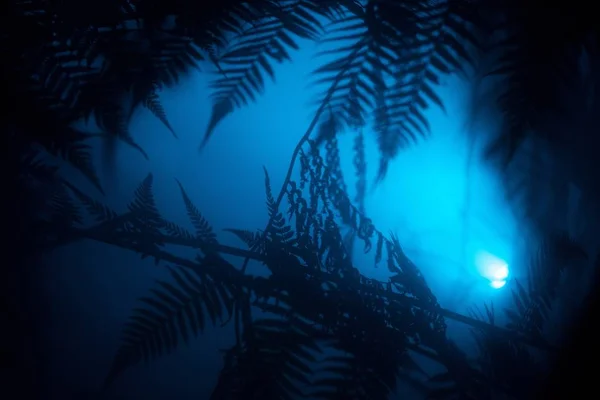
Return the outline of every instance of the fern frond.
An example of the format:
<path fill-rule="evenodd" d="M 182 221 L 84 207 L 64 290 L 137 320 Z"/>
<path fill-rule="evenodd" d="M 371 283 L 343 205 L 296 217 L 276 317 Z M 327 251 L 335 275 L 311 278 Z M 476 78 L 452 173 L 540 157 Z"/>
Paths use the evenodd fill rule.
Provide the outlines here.
<path fill-rule="evenodd" d="M 292 240 L 294 233 L 290 226 L 286 222 L 285 218 L 278 208 L 277 202 L 273 196 L 268 172 L 265 167 L 263 167 L 265 178 L 265 188 L 267 200 L 267 206 L 270 223 L 270 227 L 267 232 L 268 238 L 274 242 L 288 243 Z"/>
<path fill-rule="evenodd" d="M 254 398 L 292 400 L 298 397 L 304 397 L 302 386 L 310 385 L 311 364 L 316 361 L 315 354 L 321 351 L 316 344 L 310 330 L 306 330 L 299 321 L 267 317 L 250 322 L 245 326 L 241 344 L 225 352 L 225 365 L 220 375 L 219 380 L 211 396 L 214 400 L 227 398 L 244 399 Z"/>
<path fill-rule="evenodd" d="M 146 97 L 143 104 L 171 133 L 175 138 L 179 138 L 178 137 L 168 120 L 166 113 L 158 95 L 155 91 L 151 91 Z"/>
<path fill-rule="evenodd" d="M 461 3 L 466 6 L 467 2 L 453 1 L 440 1 L 414 4 L 388 3 L 378 9 L 381 25 L 388 25 L 397 30 L 394 42 L 402 45 L 394 66 L 391 84 L 380 85 L 378 97 L 372 100 L 378 105 L 376 111 L 380 150 L 383 157 L 378 175 L 380 180 L 385 174 L 388 160 L 401 148 L 427 135 L 429 131 L 429 125 L 424 113 L 432 103 L 444 110 L 442 101 L 435 91 L 440 82 L 440 75 L 444 75 L 463 68 L 463 64 L 472 61 L 466 46 L 474 44 L 465 41 L 474 39 L 462 18 L 466 15 Z M 393 135 L 400 136 L 394 139 Z"/>
<path fill-rule="evenodd" d="M 375 106 L 373 114 L 373 130 L 377 137 L 378 145 L 380 152 L 380 160 L 376 180 L 376 182 L 382 182 L 387 173 L 389 162 L 397 155 L 398 151 L 408 146 L 411 143 L 402 135 L 397 134 L 392 123 L 391 115 L 391 111 L 388 106 L 387 96 L 388 88 L 383 82 L 381 77 L 381 86 L 376 88 Z"/>
<path fill-rule="evenodd" d="M 398 338 L 393 331 L 387 328 L 384 321 L 374 314 L 365 321 L 358 311 L 367 304 L 363 303 L 354 306 L 350 312 L 351 317 L 344 321 L 347 325 L 347 329 L 342 329 L 337 333 L 335 341 L 332 346 L 334 355 L 327 356 L 323 361 L 324 366 L 317 369 L 312 386 L 314 390 L 311 394 L 311 398 L 332 400 L 351 399 L 382 399 L 389 398 L 396 388 L 401 367 L 412 367 L 411 359 L 407 357 L 403 345 L 393 342 Z M 360 326 L 364 323 L 370 324 L 369 328 L 365 329 Z"/>
<path fill-rule="evenodd" d="M 184 228 L 170 221 L 164 221 L 163 230 L 169 235 L 176 238 L 189 239 L 194 239 L 194 235 Z"/>
<path fill-rule="evenodd" d="M 460 40 L 475 40 L 469 29 L 469 23 L 463 19 L 470 14 L 465 10 L 467 2 L 368 2 L 364 10 L 350 14 L 333 24 L 332 36 L 325 41 L 336 45 L 335 49 L 323 51 L 319 54 L 335 57 L 314 71 L 318 83 L 330 86 L 319 98 L 319 103 L 329 96 L 328 106 L 350 127 L 361 126 L 374 113 L 382 160 L 379 173 L 380 179 L 385 173 L 387 160 L 397 153 L 398 149 L 427 135 L 429 127 L 424 114 L 430 103 L 445 108 L 435 90 L 439 82 L 439 76 L 462 68 L 462 63 L 472 61 L 466 46 Z"/>
<path fill-rule="evenodd" d="M 220 283 L 202 276 L 198 272 L 180 267 L 169 267 L 172 281 L 158 281 L 158 286 L 151 290 L 152 296 L 140 298 L 144 307 L 137 308 L 124 328 L 122 336 L 122 344 L 116 355 L 111 369 L 105 381 L 105 387 L 111 384 L 118 375 L 128 368 L 142 361 L 146 362 L 174 351 L 182 340 L 185 343 L 202 332 L 206 326 L 207 318 L 214 324 L 223 317 L 226 309 L 221 305 L 231 302 L 232 294 Z"/>
<path fill-rule="evenodd" d="M 79 171 L 104 195 L 104 192 L 95 167 L 92 160 L 91 153 L 92 148 L 90 145 L 83 143 L 86 135 L 82 135 L 78 140 L 68 143 L 65 148 L 48 148 L 48 151 L 52 154 L 57 154 Z"/>
<path fill-rule="evenodd" d="M 515 282 L 516 288 L 512 290 L 513 308 L 504 309 L 509 320 L 508 327 L 532 336 L 539 340 L 543 340 L 544 329 L 555 301 L 559 297 L 558 289 L 563 271 L 574 263 L 586 259 L 587 255 L 576 242 L 565 233 L 551 235 L 543 241 L 529 264 L 529 281 L 527 287 L 517 281 Z"/>
<path fill-rule="evenodd" d="M 121 141 L 139 152 L 147 161 L 149 157 L 145 150 L 139 145 L 131 135 L 129 131 L 129 117 L 122 106 L 118 104 L 110 103 L 96 108 L 94 111 L 95 118 L 98 125 L 103 131 L 104 134 L 98 135 L 108 140 L 106 151 L 109 157 L 113 157 L 116 150 L 116 140 Z M 110 162 L 110 159 L 105 160 Z"/>
<path fill-rule="evenodd" d="M 391 392 L 391 388 L 381 379 L 375 371 L 363 369 L 364 364 L 363 361 L 351 355 L 345 356 L 330 356 L 325 359 L 326 366 L 317 371 L 325 377 L 315 379 L 311 385 L 314 389 L 311 394 L 311 398 L 327 400 L 356 399 L 374 400 L 379 399 L 388 398 Z"/>
<path fill-rule="evenodd" d="M 335 46 L 335 49 L 319 51 L 318 56 L 334 56 L 333 60 L 325 63 L 313 72 L 316 85 L 325 84 L 329 88 L 315 100 L 320 104 L 330 94 L 328 106 L 346 125 L 361 125 L 366 119 L 369 110 L 373 108 L 373 100 L 376 94 L 375 89 L 383 84 L 381 77 L 389 76 L 391 72 L 390 66 L 395 64 L 397 58 L 393 47 L 398 38 L 388 38 L 385 32 L 378 31 L 379 26 L 374 25 L 370 28 L 368 20 L 373 15 L 368 11 L 361 11 L 359 15 L 350 13 L 343 18 L 333 23 L 329 31 L 329 36 L 323 41 L 324 45 Z"/>
<path fill-rule="evenodd" d="M 113 210 L 107 206 L 84 193 L 72 184 L 65 182 L 64 184 L 69 188 L 85 210 L 86 210 L 89 216 L 96 222 L 100 223 L 110 221 L 116 218 L 118 214 Z"/>
<path fill-rule="evenodd" d="M 162 219 L 156 206 L 152 186 L 153 188 L 153 175 L 149 173 L 146 177 L 136 189 L 134 193 L 134 199 L 128 206 L 129 211 L 138 215 L 149 222 L 155 222 Z"/>
<path fill-rule="evenodd" d="M 355 203 L 361 213 L 365 213 L 365 199 L 367 192 L 367 180 L 366 176 L 367 172 L 367 166 L 365 150 L 364 137 L 362 130 L 356 136 L 353 147 L 354 153 L 353 163 L 355 168 L 356 186 L 356 190 Z"/>
<path fill-rule="evenodd" d="M 216 235 L 209 223 L 202 215 L 193 203 L 184 189 L 181 183 L 177 181 L 186 208 L 187 214 L 196 231 L 196 238 L 200 240 L 202 243 L 211 244 L 217 243 Z"/>
<path fill-rule="evenodd" d="M 236 109 L 254 101 L 264 88 L 266 78 L 275 79 L 273 64 L 279 64 L 292 59 L 289 50 L 299 50 L 297 39 L 316 39 L 320 27 L 319 23 L 307 9 L 311 2 L 300 1 L 288 6 L 279 7 L 275 4 L 268 8 L 268 12 L 259 20 L 252 21 L 252 27 L 220 57 L 219 62 L 221 76 L 210 84 L 213 89 L 213 108 L 210 120 L 204 135 L 203 146 L 207 143 L 217 125 L 230 113 Z"/>
<path fill-rule="evenodd" d="M 79 207 L 73 200 L 69 193 L 63 185 L 56 185 L 54 188 L 54 192 L 49 200 L 51 211 L 52 209 L 52 217 L 53 222 L 64 226 L 71 226 L 75 224 L 82 224 L 82 218 Z"/>
<path fill-rule="evenodd" d="M 241 229 L 237 229 L 230 228 L 224 230 L 235 235 L 247 245 L 250 250 L 254 250 L 260 246 L 260 242 L 262 238 L 262 232 L 255 232 L 247 230 Z"/>

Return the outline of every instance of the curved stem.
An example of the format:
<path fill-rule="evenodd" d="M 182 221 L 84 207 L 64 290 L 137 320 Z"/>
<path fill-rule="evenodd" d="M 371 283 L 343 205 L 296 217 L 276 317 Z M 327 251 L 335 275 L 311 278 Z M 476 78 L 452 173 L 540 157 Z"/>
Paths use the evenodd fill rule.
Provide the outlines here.
<path fill-rule="evenodd" d="M 208 265 L 201 265 L 196 261 L 175 255 L 159 248 L 151 248 L 141 243 L 136 243 L 135 239 L 139 239 L 139 232 L 113 232 L 108 224 L 101 223 L 94 227 L 74 230 L 67 241 L 61 241 L 45 250 L 53 249 L 59 246 L 71 244 L 77 241 L 87 239 L 128 250 L 144 254 L 154 259 L 180 266 L 196 271 L 200 268 L 207 269 Z M 469 317 L 441 307 L 434 307 L 416 298 L 410 297 L 392 290 L 387 290 L 383 293 L 374 287 L 364 286 L 360 290 L 373 296 L 386 298 L 389 302 L 393 300 L 408 307 L 416 307 L 468 325 L 474 328 L 501 335 L 525 344 L 550 351 L 556 351 L 556 349 L 544 343 L 540 343 L 533 339 L 516 332 Z M 268 257 L 261 253 L 219 244 L 211 246 L 210 250 L 229 255 L 264 262 L 268 261 Z M 197 248 L 198 240 L 183 237 L 176 238 L 161 234 L 144 234 L 144 239 L 154 243 L 168 243 L 191 248 Z M 342 285 L 341 277 L 324 271 L 311 270 L 306 272 L 312 275 L 318 280 L 332 282 L 338 285 Z M 211 273 L 225 269 L 227 274 L 234 274 L 237 279 L 244 279 L 243 274 L 231 264 L 225 262 L 208 271 Z M 251 288 L 251 280 L 243 280 L 243 287 L 250 292 Z M 247 307 L 248 303 L 242 303 L 236 307 L 237 315 L 242 311 L 242 307 Z M 241 336 L 241 325 L 237 325 L 237 337 Z M 240 324 L 240 320 L 236 320 L 236 324 Z M 206 273 L 206 270 L 198 272 Z M 104 229 L 108 226 L 108 230 Z"/>
<path fill-rule="evenodd" d="M 337 75 L 332 85 L 328 91 L 326 96 L 319 107 L 306 131 L 295 147 L 290 160 L 285 178 L 283 182 L 275 203 L 275 209 L 279 209 L 286 192 L 286 188 L 290 181 L 296 162 L 298 156 L 304 144 L 307 143 L 318 122 L 329 103 L 338 86 L 347 71 L 348 67 L 362 47 L 362 43 L 358 43 L 355 47 L 353 51 L 349 56 L 342 70 Z M 268 232 L 271 229 L 274 215 L 270 217 L 266 227 L 262 234 L 261 241 L 264 241 Z M 244 273 L 251 258 L 245 258 L 241 271 Z"/>
<path fill-rule="evenodd" d="M 348 58 L 343 68 L 337 75 L 333 83 L 329 89 L 326 96 L 320 105 L 304 135 L 300 139 L 293 151 L 288 167 L 287 172 L 276 200 L 275 206 L 275 210 L 278 210 L 285 195 L 287 187 L 291 179 L 292 175 L 297 159 L 304 144 L 308 142 L 313 131 L 341 81 L 347 71 L 349 66 L 362 47 L 362 43 L 365 39 L 357 44 Z M 270 216 L 266 227 L 261 236 L 260 242 L 264 242 L 268 233 L 272 226 L 274 217 L 277 213 Z M 251 257 L 246 257 L 241 268 L 241 273 L 244 275 Z M 238 311 L 235 316 L 235 321 L 236 325 L 240 323 L 241 314 Z M 250 295 L 248 293 L 246 297 Z"/>

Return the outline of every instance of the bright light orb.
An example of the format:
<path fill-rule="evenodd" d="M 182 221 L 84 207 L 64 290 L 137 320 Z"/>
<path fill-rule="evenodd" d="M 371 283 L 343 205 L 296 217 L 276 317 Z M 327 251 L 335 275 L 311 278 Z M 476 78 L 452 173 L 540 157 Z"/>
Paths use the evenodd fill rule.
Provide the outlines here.
<path fill-rule="evenodd" d="M 490 282 L 490 286 L 495 289 L 499 289 L 503 287 L 506 283 L 506 281 L 504 280 L 494 280 Z"/>
<path fill-rule="evenodd" d="M 490 281 L 490 286 L 495 289 L 499 289 L 504 286 L 509 275 L 509 269 L 507 263 L 503 260 L 487 252 L 482 252 L 477 253 L 476 260 L 476 265 L 481 275 L 482 276 Z"/>
<path fill-rule="evenodd" d="M 504 280 L 508 277 L 509 273 L 508 267 L 505 263 L 504 265 L 498 265 L 496 269 L 492 271 L 492 275 L 494 280 Z"/>

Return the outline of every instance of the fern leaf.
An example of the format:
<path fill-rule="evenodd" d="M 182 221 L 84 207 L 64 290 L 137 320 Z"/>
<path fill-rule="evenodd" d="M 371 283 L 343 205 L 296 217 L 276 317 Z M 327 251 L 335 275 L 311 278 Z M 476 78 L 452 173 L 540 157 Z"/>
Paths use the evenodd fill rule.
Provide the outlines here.
<path fill-rule="evenodd" d="M 325 367 L 319 369 L 318 374 L 324 376 L 314 380 L 311 385 L 314 391 L 311 392 L 311 398 L 327 400 L 334 400 L 343 398 L 378 399 L 388 398 L 391 393 L 391 388 L 375 370 L 366 367 L 367 363 L 351 354 L 342 356 L 330 356 L 325 359 Z"/>
<path fill-rule="evenodd" d="M 218 318 L 222 317 L 223 309 L 220 304 L 231 300 L 222 298 L 222 292 L 215 288 L 219 285 L 213 281 L 207 281 L 195 273 L 181 267 L 170 267 L 169 271 L 173 282 L 159 281 L 157 287 L 151 291 L 152 295 L 140 299 L 144 306 L 135 309 L 133 314 L 124 328 L 122 336 L 122 343 L 113 362 L 112 368 L 105 381 L 105 387 L 111 384 L 118 375 L 128 368 L 140 362 L 151 360 L 171 352 L 179 345 L 181 339 L 186 344 L 191 337 L 195 337 L 205 329 L 207 315 L 214 324 Z"/>
<path fill-rule="evenodd" d="M 109 142 L 105 144 L 105 149 L 107 157 L 113 157 L 115 151 L 116 143 L 115 138 L 130 146 L 142 154 L 147 161 L 149 157 L 145 150 L 134 140 L 129 131 L 129 116 L 120 105 L 110 103 L 103 107 L 99 107 L 95 110 L 96 120 L 99 126 L 105 133 L 97 136 L 103 137 Z M 110 162 L 113 160 L 107 159 L 106 162 Z"/>
<path fill-rule="evenodd" d="M 54 192 L 49 200 L 52 213 L 52 220 L 56 223 L 65 224 L 63 225 L 70 226 L 83 223 L 79 208 L 73 201 L 73 200 L 66 189 L 64 185 L 57 185 L 54 190 Z"/>
<path fill-rule="evenodd" d="M 277 201 L 273 195 L 268 172 L 265 167 L 263 167 L 265 178 L 265 188 L 267 200 L 267 206 L 270 223 L 267 232 L 270 239 L 275 242 L 288 243 L 293 238 L 294 233 L 291 227 L 287 225 L 283 213 L 279 212 Z"/>
<path fill-rule="evenodd" d="M 168 221 L 164 221 L 164 224 L 163 229 L 170 235 L 177 238 L 189 239 L 193 239 L 195 237 L 189 231 L 182 227 L 172 222 Z"/>
<path fill-rule="evenodd" d="M 390 41 L 376 32 L 367 25 L 366 21 L 369 16 L 365 11 L 359 14 L 350 14 L 335 22 L 330 31 L 331 35 L 325 39 L 324 44 L 336 45 L 335 49 L 318 52 L 319 56 L 334 56 L 333 60 L 326 63 L 312 72 L 315 78 L 315 84 L 326 84 L 329 88 L 316 100 L 320 104 L 325 100 L 324 96 L 331 95 L 327 106 L 348 125 L 354 125 L 366 119 L 368 113 L 373 107 L 376 93 L 374 88 L 382 86 L 382 77 L 391 75 L 390 66 L 396 63 L 396 56 Z"/>
<path fill-rule="evenodd" d="M 320 348 L 316 344 L 314 338 L 304 329 L 298 326 L 299 322 L 268 317 L 249 322 L 245 324 L 242 338 L 244 342 L 226 352 L 225 365 L 220 375 L 219 380 L 212 394 L 211 399 L 236 398 L 245 398 L 280 399 L 291 400 L 298 397 L 305 397 L 301 387 L 310 385 L 309 375 L 311 371 L 310 365 L 316 361 L 314 354 L 320 352 Z"/>
<path fill-rule="evenodd" d="M 129 211 L 142 215 L 147 219 L 153 221 L 161 220 L 160 213 L 156 206 L 152 188 L 153 182 L 153 175 L 149 173 L 135 191 L 134 199 L 128 206 Z"/>
<path fill-rule="evenodd" d="M 354 152 L 354 156 L 353 163 L 355 168 L 356 182 L 356 195 L 355 202 L 358 206 L 358 210 L 363 214 L 365 211 L 365 200 L 367 188 L 367 178 L 366 180 L 367 167 L 365 149 L 364 138 L 362 131 L 362 129 L 356 137 L 353 148 Z"/>
<path fill-rule="evenodd" d="M 166 113 L 162 104 L 156 91 L 151 91 L 144 100 L 143 105 L 168 129 L 175 138 L 179 138 L 178 137 L 168 120 Z"/>
<path fill-rule="evenodd" d="M 273 63 L 282 63 L 291 59 L 289 49 L 299 50 L 296 38 L 313 39 L 317 37 L 319 26 L 317 22 L 311 14 L 301 10 L 304 2 L 297 2 L 292 7 L 271 7 L 265 15 L 258 21 L 253 21 L 252 28 L 246 31 L 241 39 L 236 43 L 220 58 L 221 76 L 211 83 L 213 90 L 213 110 L 204 137 L 201 147 L 207 143 L 219 123 L 236 108 L 242 107 L 256 100 L 257 96 L 264 90 L 265 78 L 275 79 Z"/>
<path fill-rule="evenodd" d="M 513 309 L 504 309 L 509 321 L 507 328 L 538 336 L 542 334 L 545 324 L 558 294 L 557 290 L 562 272 L 565 268 L 575 262 L 586 259 L 586 254 L 567 234 L 551 235 L 542 242 L 537 252 L 530 262 L 529 267 L 529 284 L 527 288 L 517 280 L 512 291 Z"/>
<path fill-rule="evenodd" d="M 204 243 L 212 244 L 217 243 L 216 235 L 208 222 L 201 214 L 197 208 L 193 203 L 187 194 L 182 185 L 179 181 L 177 181 L 183 198 L 187 213 L 196 231 L 196 238 L 200 239 Z"/>
<path fill-rule="evenodd" d="M 455 37 L 473 39 L 458 16 L 467 14 L 463 7 L 459 9 L 448 2 L 409 3 L 395 2 L 369 2 L 363 11 L 354 12 L 333 24 L 332 36 L 325 41 L 337 44 L 336 48 L 320 53 L 335 58 L 314 71 L 318 84 L 327 84 L 329 88 L 318 100 L 320 104 L 331 95 L 328 106 L 350 126 L 360 125 L 374 110 L 382 161 L 380 166 L 379 179 L 385 174 L 388 160 L 396 154 L 399 148 L 426 136 L 430 130 L 424 114 L 430 103 L 445 108 L 435 91 L 440 75 L 462 68 L 462 63 L 471 61 L 468 51 Z"/>
<path fill-rule="evenodd" d="M 66 151 L 62 153 L 66 161 L 73 165 L 78 170 L 103 194 L 104 194 L 99 178 L 91 158 L 91 146 L 79 142 L 71 144 Z"/>
<path fill-rule="evenodd" d="M 76 187 L 69 183 L 65 182 L 65 184 L 72 192 L 86 210 L 89 216 L 92 217 L 94 221 L 99 223 L 106 222 L 112 220 L 117 217 L 118 214 L 110 208 L 100 202 L 95 200 L 91 197 L 81 191 Z"/>
<path fill-rule="evenodd" d="M 272 190 L 270 180 L 267 169 L 263 165 L 264 176 L 265 174 L 264 182 L 267 201 L 268 214 L 270 218 L 275 218 L 278 211 L 276 201 L 272 193 Z"/>
<path fill-rule="evenodd" d="M 260 232 L 254 232 L 247 230 L 240 229 L 236 229 L 230 228 L 232 229 L 225 229 L 225 231 L 231 232 L 246 244 L 248 248 L 252 250 L 259 246 L 262 235 Z"/>

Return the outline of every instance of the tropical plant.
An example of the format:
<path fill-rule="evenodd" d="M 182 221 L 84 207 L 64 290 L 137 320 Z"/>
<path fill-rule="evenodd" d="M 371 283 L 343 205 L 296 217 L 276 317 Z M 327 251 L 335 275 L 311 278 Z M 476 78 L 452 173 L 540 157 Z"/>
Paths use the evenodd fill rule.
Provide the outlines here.
<path fill-rule="evenodd" d="M 598 28 L 589 10 L 565 5 L 539 9 L 536 2 L 453 0 L 236 1 L 208 2 L 137 0 L 70 1 L 14 0 L 5 5 L 0 43 L 7 111 L 1 116 L 15 188 L 52 197 L 52 203 L 26 225 L 38 250 L 47 250 L 85 238 L 129 249 L 168 265 L 171 277 L 142 299 L 124 330 L 124 339 L 106 384 L 131 365 L 168 353 L 203 330 L 205 324 L 230 319 L 236 330 L 236 344 L 224 354 L 225 364 L 212 398 L 387 398 L 400 380 L 419 382 L 432 398 L 489 398 L 497 392 L 524 399 L 535 389 L 533 383 L 523 390 L 522 374 L 515 374 L 517 366 L 542 374 L 531 346 L 553 351 L 542 331 L 564 270 L 579 253 L 569 237 L 558 234 L 547 245 L 552 262 L 531 265 L 530 286 L 520 283 L 514 291 L 514 308 L 505 312 L 511 326 L 499 329 L 490 305 L 484 315 L 473 319 L 442 308 L 397 239 L 380 233 L 364 213 L 365 175 L 363 128 L 372 127 L 377 137 L 381 159 L 377 179 L 384 179 L 388 164 L 401 150 L 429 134 L 424 112 L 431 104 L 444 108 L 435 90 L 443 75 L 465 71 L 482 60 L 493 59 L 489 73 L 499 76 L 497 103 L 504 117 L 502 134 L 488 151 L 514 169 L 527 139 L 545 142 L 553 159 L 560 159 L 565 182 L 576 182 L 589 205 L 599 198 L 592 169 L 575 156 L 585 148 L 587 157 L 595 141 L 596 71 Z M 294 150 L 282 190 L 274 194 L 265 173 L 269 222 L 263 231 L 229 230 L 247 245 L 247 250 L 224 246 L 181 186 L 182 195 L 194 232 L 164 219 L 154 203 L 150 176 L 140 185 L 127 211 L 119 214 L 58 176 L 56 169 L 40 161 L 34 145 L 71 163 L 102 192 L 91 158 L 89 138 L 104 137 L 107 157 L 113 157 L 118 139 L 146 154 L 127 130 L 135 108 L 145 106 L 176 137 L 159 98 L 161 89 L 174 85 L 200 63 L 217 76 L 212 83 L 213 111 L 201 144 L 205 147 L 221 121 L 238 108 L 255 100 L 279 63 L 290 61 L 300 39 L 320 41 L 332 47 L 320 54 L 328 59 L 313 72 L 316 86 L 323 87 L 312 122 Z M 336 134 L 347 129 L 359 132 L 354 146 L 358 198 L 349 200 L 340 166 Z M 566 127 L 570 115 L 561 103 L 575 87 L 586 96 L 588 108 L 576 133 L 548 128 L 548 113 L 563 115 Z M 472 325 L 480 351 L 479 363 L 475 365 L 447 338 L 445 320 L 449 318 Z M 366 279 L 354 265 L 350 250 L 357 240 L 394 274 L 387 283 Z M 447 372 L 427 379 L 410 358 L 416 352 L 444 366 Z M 163 249 L 170 242 L 199 250 L 197 259 L 179 258 Z M 268 277 L 248 275 L 246 267 L 250 260 L 261 261 L 269 271 Z M 223 258 L 223 253 L 244 258 L 240 269 Z M 95 121 L 96 134 L 81 128 L 81 119 Z M 294 180 L 293 170 L 299 163 L 301 174 Z M 317 360 L 324 367 L 317 373 L 313 367 Z"/>
<path fill-rule="evenodd" d="M 179 188 L 193 231 L 164 219 L 154 203 L 151 174 L 140 184 L 125 213 L 117 213 L 65 181 L 53 200 L 54 212 L 46 217 L 48 234 L 39 248 L 47 250 L 83 239 L 90 239 L 131 250 L 167 266 L 171 279 L 160 280 L 150 294 L 143 297 L 123 330 L 122 343 L 106 381 L 107 386 L 127 367 L 165 355 L 203 332 L 206 324 L 234 324 L 236 343 L 224 353 L 224 366 L 213 393 L 215 399 L 242 398 L 387 398 L 402 380 L 416 380 L 432 398 L 451 398 L 455 396 L 487 398 L 500 391 L 524 399 L 530 392 L 515 392 L 523 387 L 495 370 L 510 370 L 537 356 L 528 349 L 533 346 L 546 352 L 555 350 L 542 334 L 543 323 L 556 292 L 556 281 L 532 274 L 535 283 L 547 282 L 547 286 L 527 289 L 520 285 L 514 290 L 515 308 L 506 311 L 510 321 L 507 329 L 496 326 L 490 311 L 486 322 L 454 313 L 441 307 L 415 264 L 409 260 L 396 237 L 386 238 L 351 202 L 338 185 L 313 141 L 308 152 L 300 152 L 301 173 L 298 180 L 288 180 L 282 193 L 287 200 L 287 210 L 283 212 L 272 191 L 269 176 L 265 170 L 265 186 L 269 223 L 264 231 L 228 230 L 246 244 L 246 250 L 220 244 L 217 236 L 180 184 Z M 383 262 L 392 275 L 386 283 L 370 279 L 360 273 L 346 247 L 339 225 L 344 219 L 374 257 L 375 264 Z M 472 364 L 447 336 L 445 320 L 449 318 L 471 325 L 481 347 L 481 365 Z M 579 255 L 577 248 L 568 238 L 561 237 L 549 247 L 555 253 L 543 262 L 554 261 L 557 273 Z M 426 374 L 412 358 L 414 354 L 423 355 L 445 367 L 447 372 L 428 379 Z M 182 258 L 165 250 L 169 244 L 191 247 L 199 252 L 195 259 Z M 249 259 L 261 262 L 268 271 L 267 275 L 248 273 L 245 268 Z M 245 258 L 240 269 L 224 259 L 223 254 Z M 501 363 L 490 355 L 494 350 L 504 357 Z M 500 347 L 519 350 L 514 358 Z M 333 350 L 344 355 L 330 355 Z"/>

